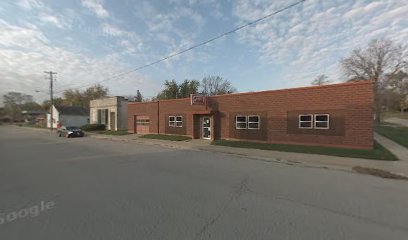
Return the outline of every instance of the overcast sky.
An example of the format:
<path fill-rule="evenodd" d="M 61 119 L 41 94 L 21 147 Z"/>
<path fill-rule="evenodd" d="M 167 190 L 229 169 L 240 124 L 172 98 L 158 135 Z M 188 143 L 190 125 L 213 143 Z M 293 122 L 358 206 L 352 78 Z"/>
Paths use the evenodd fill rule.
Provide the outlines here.
<path fill-rule="evenodd" d="M 47 97 L 49 83 L 45 80 L 43 71 L 53 70 L 58 73 L 55 87 L 57 95 L 67 88 L 79 87 L 83 89 L 110 76 L 127 71 L 189 47 L 242 24 L 264 16 L 298 0 L 108 0 L 1 0 L 0 5 L 0 95 L 10 91 L 17 91 L 32 95 L 40 101 Z M 338 62 L 354 48 L 363 47 L 373 38 L 387 37 L 398 43 L 408 43 L 408 0 L 307 0 L 306 2 L 253 26 L 174 58 L 134 73 L 104 82 L 112 95 L 135 95 L 137 88 L 146 96 L 153 96 L 160 90 L 164 80 L 202 79 L 206 75 L 219 75 L 229 80 L 241 92 L 284 88 L 308 85 L 318 74 L 327 74 L 332 81 L 343 81 Z"/>

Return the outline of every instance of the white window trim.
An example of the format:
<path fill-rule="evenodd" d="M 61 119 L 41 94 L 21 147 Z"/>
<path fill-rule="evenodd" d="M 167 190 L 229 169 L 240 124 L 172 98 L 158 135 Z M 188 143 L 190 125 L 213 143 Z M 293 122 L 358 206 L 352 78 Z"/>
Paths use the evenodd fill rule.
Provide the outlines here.
<path fill-rule="evenodd" d="M 182 126 L 183 128 L 183 117 L 182 116 L 176 116 L 175 119 L 175 127 L 181 128 Z M 181 121 L 177 121 L 177 119 L 178 117 L 181 118 Z M 178 124 L 176 123 L 181 122 L 181 126 L 176 125 Z"/>
<path fill-rule="evenodd" d="M 248 127 L 246 128 L 251 129 L 255 129 L 259 130 L 260 128 L 260 123 L 261 125 L 260 120 L 260 116 L 258 115 L 248 115 L 247 118 L 247 125 Z M 250 122 L 249 119 L 251 117 L 256 117 L 258 118 L 258 122 Z M 258 125 L 258 127 L 257 128 L 253 128 L 249 127 L 250 123 L 257 123 Z"/>
<path fill-rule="evenodd" d="M 299 114 L 298 121 L 298 125 L 299 129 L 313 129 L 314 124 L 313 122 L 314 118 L 313 114 Z M 303 116 L 310 116 L 311 121 L 302 121 L 301 118 Z M 311 123 L 310 127 L 302 127 L 301 124 L 302 123 L 304 122 L 309 122 Z"/>
<path fill-rule="evenodd" d="M 314 128 L 317 129 L 329 129 L 330 127 L 330 114 L 314 114 Z M 318 116 L 327 116 L 327 121 L 317 121 L 316 118 Z M 315 124 L 319 122 L 327 122 L 327 127 L 317 127 L 317 124 Z"/>
<path fill-rule="evenodd" d="M 247 129 L 247 125 L 248 121 L 247 116 L 243 115 L 236 115 L 235 119 L 236 125 L 236 129 Z M 240 122 L 237 121 L 238 117 L 243 117 L 245 118 L 245 122 L 240 121 Z M 245 128 L 238 127 L 238 123 L 245 123 Z"/>
<path fill-rule="evenodd" d="M 176 123 L 176 117 L 174 116 L 169 116 L 169 123 L 169 127 L 175 127 Z M 175 120 L 171 121 L 170 119 L 172 118 Z"/>

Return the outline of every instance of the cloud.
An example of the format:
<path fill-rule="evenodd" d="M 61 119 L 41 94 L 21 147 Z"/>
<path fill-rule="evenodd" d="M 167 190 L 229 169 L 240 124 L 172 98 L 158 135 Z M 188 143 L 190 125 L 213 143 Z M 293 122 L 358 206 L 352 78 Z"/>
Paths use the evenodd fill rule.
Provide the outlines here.
<path fill-rule="evenodd" d="M 81 0 L 81 2 L 82 6 L 87 8 L 93 12 L 97 17 L 101 18 L 105 18 L 109 16 L 109 12 L 105 9 L 102 3 L 98 0 Z"/>
<path fill-rule="evenodd" d="M 258 50 L 258 59 L 261 64 L 268 65 L 280 66 L 282 70 L 282 78 L 291 79 L 299 85 L 307 85 L 316 75 L 323 74 L 329 75 L 336 80 L 342 79 L 338 61 L 352 50 L 359 47 L 364 47 L 372 38 L 386 37 L 390 38 L 398 43 L 408 36 L 403 30 L 408 27 L 405 17 L 408 13 L 408 6 L 397 0 L 368 2 L 359 0 L 340 2 L 311 0 L 303 3 L 283 13 L 278 14 L 252 27 L 244 29 L 238 33 L 238 42 Z M 252 21 L 275 11 L 287 5 L 287 1 L 247 1 L 241 0 L 234 5 L 233 14 L 241 23 Z M 294 80 L 294 72 L 298 78 Z"/>
<path fill-rule="evenodd" d="M 39 18 L 42 22 L 51 24 L 59 28 L 64 28 L 64 25 L 58 17 L 51 15 L 46 14 L 42 14 Z"/>
<path fill-rule="evenodd" d="M 44 77 L 43 71 L 50 70 L 58 72 L 55 88 L 56 95 L 60 95 L 64 89 L 80 87 L 84 88 L 118 73 L 124 72 L 131 68 L 127 63 L 123 61 L 121 54 L 117 53 L 110 54 L 102 57 L 93 57 L 74 50 L 68 50 L 61 47 L 52 46 L 49 39 L 37 28 L 17 26 L 11 24 L 3 20 L 0 21 L 0 64 L 2 67 L 0 74 L 1 83 L 0 94 L 4 94 L 9 91 L 17 91 L 36 96 L 38 101 L 48 98 L 47 91 L 48 84 Z M 145 95 L 152 95 L 160 87 L 158 83 L 154 81 L 149 77 L 138 73 L 133 73 L 102 83 L 111 89 L 111 94 L 130 94 L 135 93 L 137 89 L 141 90 Z M 35 90 L 40 90 L 42 93 L 35 93 Z"/>
<path fill-rule="evenodd" d="M 17 5 L 24 10 L 30 11 L 29 10 L 41 8 L 42 6 L 43 5 L 41 1 L 37 0 L 19 0 L 18 2 L 17 0 Z"/>

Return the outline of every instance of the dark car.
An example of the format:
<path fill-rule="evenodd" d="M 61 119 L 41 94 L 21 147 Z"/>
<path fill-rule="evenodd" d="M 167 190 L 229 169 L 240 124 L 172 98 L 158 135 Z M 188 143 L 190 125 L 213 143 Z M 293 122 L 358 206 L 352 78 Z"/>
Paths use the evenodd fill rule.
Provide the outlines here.
<path fill-rule="evenodd" d="M 57 130 L 59 131 L 57 132 L 59 137 L 68 137 L 66 138 L 75 137 L 82 137 L 84 136 L 84 132 L 79 128 L 77 127 L 69 126 L 67 127 L 63 126 Z"/>

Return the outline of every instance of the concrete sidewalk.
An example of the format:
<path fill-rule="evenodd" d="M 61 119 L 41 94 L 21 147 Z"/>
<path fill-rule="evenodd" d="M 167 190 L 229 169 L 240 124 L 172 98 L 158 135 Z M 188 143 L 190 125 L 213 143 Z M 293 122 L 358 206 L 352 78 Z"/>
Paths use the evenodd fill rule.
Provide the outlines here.
<path fill-rule="evenodd" d="M 222 146 L 211 145 L 209 141 L 204 140 L 178 141 L 172 141 L 141 138 L 135 134 L 120 136 L 112 136 L 97 134 L 92 134 L 90 137 L 115 141 L 133 142 L 139 144 L 156 145 L 165 147 L 185 150 L 208 151 L 235 155 L 254 160 L 259 160 L 306 167 L 315 167 L 333 169 L 337 170 L 352 171 L 353 167 L 358 166 L 371 168 L 375 168 L 402 175 L 408 176 L 408 161 L 387 161 L 366 159 L 342 157 L 302 153 L 284 152 L 265 150 L 242 148 L 237 148 Z"/>
<path fill-rule="evenodd" d="M 408 120 L 400 118 L 387 118 L 389 119 L 385 119 L 384 122 L 392 123 L 395 124 L 403 126 L 408 127 Z"/>

